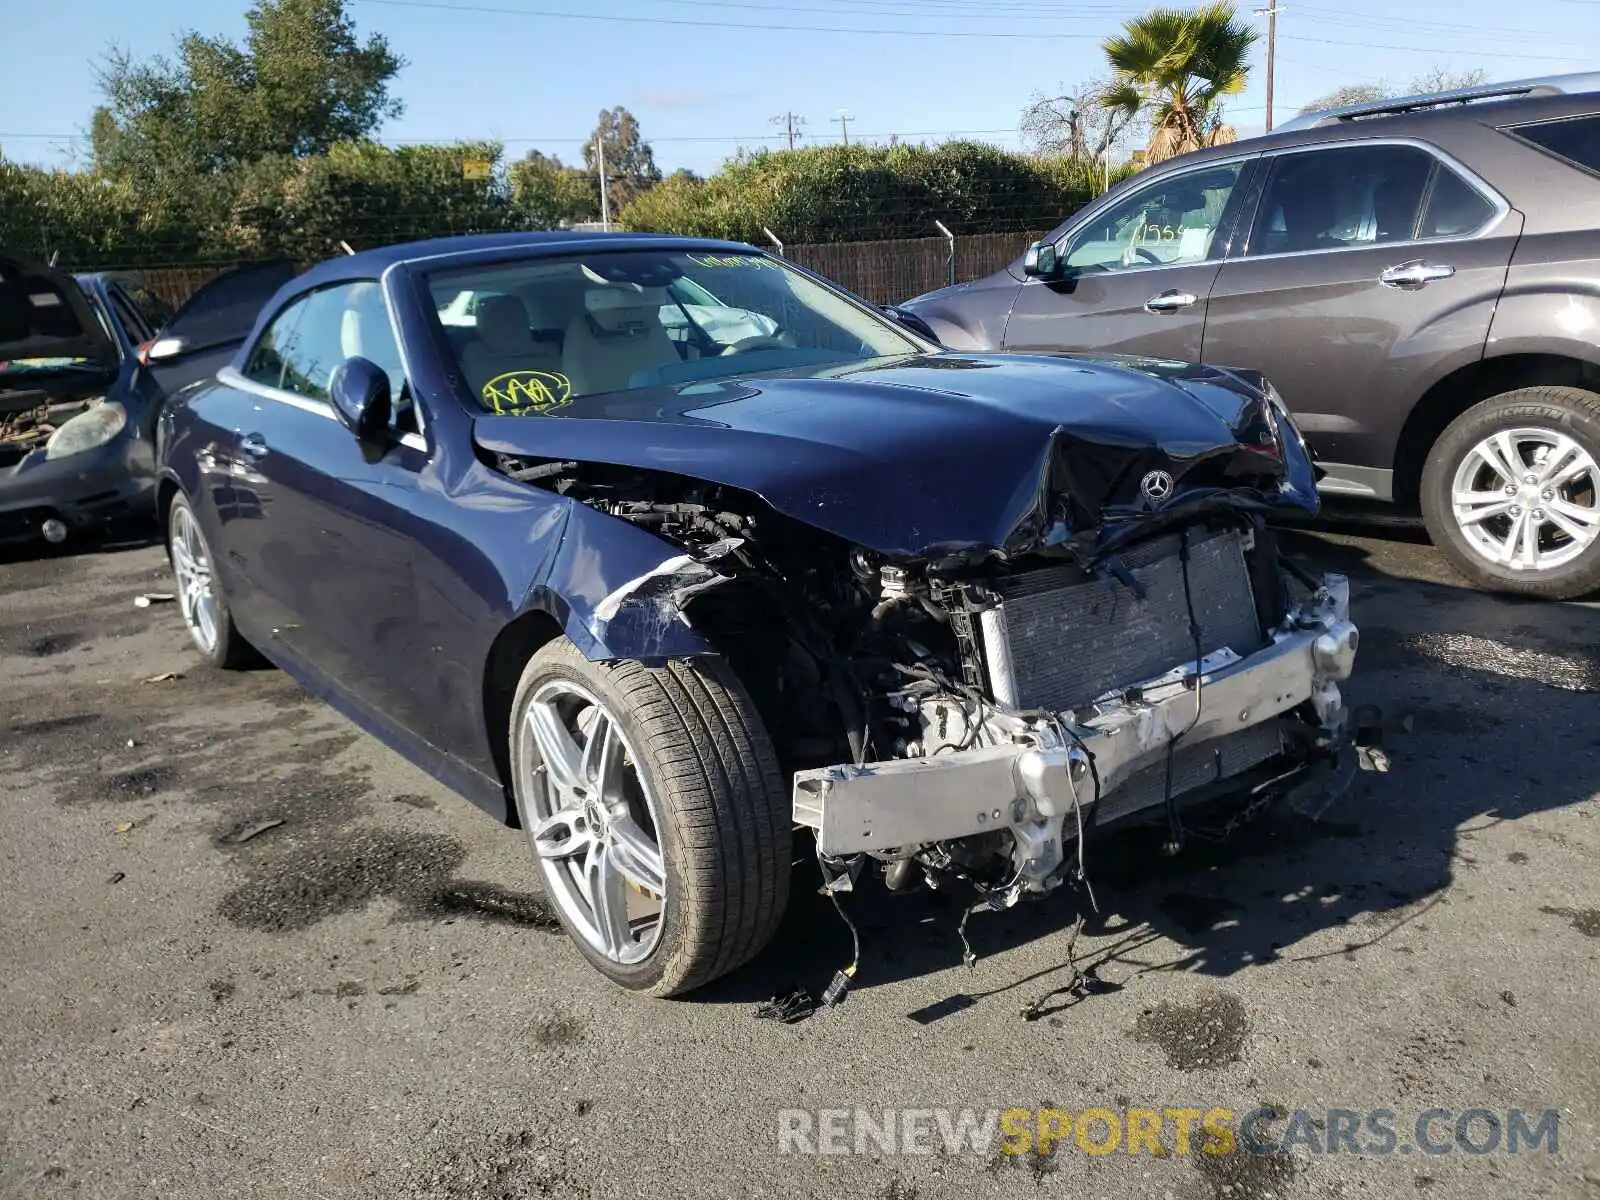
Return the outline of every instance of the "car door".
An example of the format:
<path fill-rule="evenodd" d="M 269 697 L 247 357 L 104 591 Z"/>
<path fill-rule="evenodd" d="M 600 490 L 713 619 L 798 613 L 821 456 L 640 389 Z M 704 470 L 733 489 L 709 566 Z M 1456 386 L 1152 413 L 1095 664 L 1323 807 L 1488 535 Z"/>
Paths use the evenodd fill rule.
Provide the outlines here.
<path fill-rule="evenodd" d="M 1522 221 L 1490 188 L 1429 148 L 1408 142 L 1374 141 L 1287 151 L 1266 160 L 1264 187 L 1246 240 L 1222 267 L 1211 293 L 1202 351 L 1205 362 L 1260 370 L 1275 385 L 1298 420 L 1319 462 L 1357 466 L 1348 478 L 1335 470 L 1331 490 L 1384 494 L 1399 424 L 1420 395 L 1419 370 L 1437 377 L 1480 356 Z"/>
<path fill-rule="evenodd" d="M 1066 350 L 1137 354 L 1196 362 L 1201 354 L 1208 298 L 1245 192 L 1251 155 L 1163 175 L 1093 213 L 1066 233 L 1056 245 L 1059 267 L 1051 278 L 1030 277 L 1020 288 L 1004 331 L 1005 350 Z"/>
<path fill-rule="evenodd" d="M 359 704 L 415 731 L 426 728 L 428 697 L 399 682 L 420 656 L 412 545 L 420 474 L 427 461 L 425 445 L 412 422 L 415 413 L 379 283 L 360 279 L 318 289 L 290 303 L 247 358 L 241 379 L 225 378 L 251 397 L 238 433 L 238 455 L 248 471 L 253 511 L 238 510 L 228 549 L 241 555 L 262 620 L 278 650 Z M 395 402 L 394 440 L 388 451 L 371 462 L 352 433 L 336 419 L 328 396 L 333 368 L 357 353 L 386 368 Z"/>
<path fill-rule="evenodd" d="M 186 300 L 153 338 L 147 338 L 141 348 L 142 371 L 155 393 L 165 397 L 197 381 L 210 378 L 231 359 L 254 326 L 263 306 L 297 273 L 293 262 L 276 260 L 240 267 L 208 282 Z"/>

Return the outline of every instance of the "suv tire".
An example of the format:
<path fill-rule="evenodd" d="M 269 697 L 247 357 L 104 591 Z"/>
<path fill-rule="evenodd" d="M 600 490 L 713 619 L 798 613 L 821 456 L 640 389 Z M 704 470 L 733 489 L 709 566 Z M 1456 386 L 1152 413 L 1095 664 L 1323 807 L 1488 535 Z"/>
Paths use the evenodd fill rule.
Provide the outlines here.
<path fill-rule="evenodd" d="M 659 997 L 681 994 L 717 978 L 754 957 L 774 935 L 786 909 L 790 882 L 792 839 L 789 803 L 773 747 L 745 690 L 724 663 L 715 659 L 675 661 L 652 667 L 634 661 L 590 662 L 567 639 L 558 637 L 530 658 L 515 694 L 509 732 L 514 800 L 552 906 L 575 945 L 596 969 L 624 988 Z"/>
<path fill-rule="evenodd" d="M 1488 590 L 1548 599 L 1571 599 L 1600 590 L 1600 395 L 1573 387 L 1535 386 L 1498 394 L 1470 408 L 1447 427 L 1428 454 L 1421 480 L 1421 506 L 1432 540 L 1471 581 Z"/>

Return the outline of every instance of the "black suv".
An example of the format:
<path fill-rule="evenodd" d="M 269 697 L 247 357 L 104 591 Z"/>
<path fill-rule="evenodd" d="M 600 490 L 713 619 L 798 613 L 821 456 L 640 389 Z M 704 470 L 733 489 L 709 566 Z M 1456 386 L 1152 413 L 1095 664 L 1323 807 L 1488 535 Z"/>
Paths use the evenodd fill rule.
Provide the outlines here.
<path fill-rule="evenodd" d="M 1278 387 L 1326 473 L 1323 492 L 1419 507 L 1437 545 L 1483 587 L 1565 599 L 1600 589 L 1600 73 L 1484 86 L 1318 112 L 1298 118 L 1269 135 L 1172 159 L 1128 179 L 991 276 L 921 296 L 903 305 L 951 347 L 1134 354 L 1257 369 Z"/>

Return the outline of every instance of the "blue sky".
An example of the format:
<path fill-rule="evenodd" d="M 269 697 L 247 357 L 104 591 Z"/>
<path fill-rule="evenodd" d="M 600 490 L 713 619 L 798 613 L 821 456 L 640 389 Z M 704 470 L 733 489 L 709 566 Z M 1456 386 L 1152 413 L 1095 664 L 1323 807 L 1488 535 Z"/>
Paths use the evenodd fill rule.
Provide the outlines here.
<path fill-rule="evenodd" d="M 741 145 L 779 144 L 772 118 L 789 110 L 805 117 L 803 145 L 840 139 L 839 110 L 845 110 L 852 139 L 937 140 L 958 133 L 1016 148 L 1018 116 L 1034 94 L 1103 73 L 1099 41 L 1146 4 L 1119 0 L 629 0 L 351 0 L 359 30 L 381 30 L 409 63 L 397 81 L 407 112 L 380 132 L 385 141 L 499 137 L 513 156 L 535 147 L 575 161 L 600 108 L 621 103 L 635 112 L 661 166 L 709 171 Z M 1484 68 L 1493 79 L 1600 68 L 1600 0 L 1527 0 L 1515 5 L 1475 0 L 1283 0 L 1278 22 L 1277 118 L 1343 82 L 1408 80 L 1429 67 Z M 8 158 L 50 165 L 71 163 L 96 99 L 92 62 L 112 43 L 141 55 L 168 51 L 180 29 L 241 36 L 246 0 L 49 0 L 0 0 L 6 63 L 0 74 L 0 147 Z M 1250 89 L 1230 105 L 1231 120 L 1245 133 L 1260 129 L 1264 116 L 1264 43 Z"/>

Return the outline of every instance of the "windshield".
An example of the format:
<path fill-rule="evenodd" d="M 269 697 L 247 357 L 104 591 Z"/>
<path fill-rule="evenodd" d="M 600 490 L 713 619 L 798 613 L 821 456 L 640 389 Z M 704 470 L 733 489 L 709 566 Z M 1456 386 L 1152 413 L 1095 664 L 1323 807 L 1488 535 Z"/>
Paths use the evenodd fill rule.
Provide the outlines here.
<path fill-rule="evenodd" d="M 921 348 L 883 319 L 772 258 L 763 255 L 698 252 L 609 251 L 568 257 L 536 259 L 434 273 L 426 280 L 438 318 L 476 401 L 491 412 L 545 412 L 579 397 L 774 371 L 838 365 L 921 352 Z"/>

